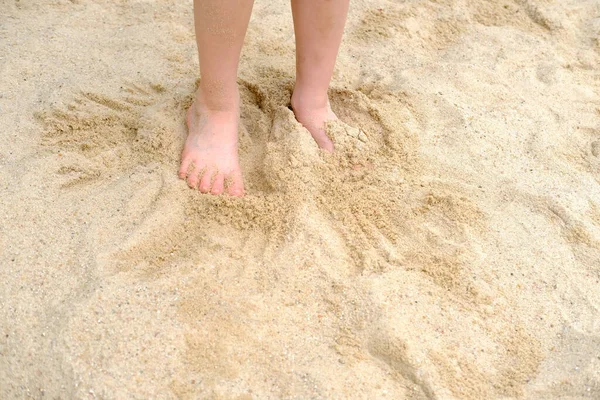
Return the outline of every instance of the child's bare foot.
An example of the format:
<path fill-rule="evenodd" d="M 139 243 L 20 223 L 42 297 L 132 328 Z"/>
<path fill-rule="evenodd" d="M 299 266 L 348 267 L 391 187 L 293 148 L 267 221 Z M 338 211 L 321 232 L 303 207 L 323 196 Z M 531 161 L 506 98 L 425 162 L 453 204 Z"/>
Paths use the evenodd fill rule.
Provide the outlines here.
<path fill-rule="evenodd" d="M 187 180 L 188 185 L 192 188 L 197 188 L 203 193 L 221 194 L 225 192 L 234 196 L 244 196 L 244 187 L 238 157 L 239 98 L 230 110 L 221 110 L 215 111 L 207 108 L 200 90 L 199 90 L 193 103 L 187 112 L 188 135 L 182 153 L 179 177 Z M 187 173 L 191 165 L 191 171 Z"/>
<path fill-rule="evenodd" d="M 325 121 L 337 120 L 337 116 L 332 111 L 327 97 L 318 99 L 314 97 L 302 95 L 299 90 L 295 90 L 291 100 L 292 108 L 297 120 L 309 131 L 319 147 L 329 152 L 333 152 L 334 148 L 333 142 L 328 136 L 325 129 Z"/>

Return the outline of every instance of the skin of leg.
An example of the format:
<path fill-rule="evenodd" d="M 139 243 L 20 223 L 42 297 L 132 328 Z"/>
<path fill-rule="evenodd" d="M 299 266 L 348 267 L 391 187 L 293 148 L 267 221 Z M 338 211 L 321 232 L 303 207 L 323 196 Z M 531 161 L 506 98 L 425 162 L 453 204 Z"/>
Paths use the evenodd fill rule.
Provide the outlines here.
<path fill-rule="evenodd" d="M 296 40 L 296 82 L 291 101 L 296 117 L 309 131 L 319 146 L 328 151 L 333 151 L 333 143 L 326 134 L 324 125 L 327 120 L 336 119 L 335 115 L 331 110 L 328 99 L 328 90 L 342 38 L 350 0 L 291 0 Z"/>
<path fill-rule="evenodd" d="M 237 85 L 237 72 L 241 50 L 253 5 L 253 0 L 194 0 L 194 15 L 196 36 L 200 65 L 201 81 L 192 106 L 188 109 L 186 117 L 189 132 L 182 153 L 179 177 L 187 180 L 189 186 L 205 193 L 220 194 L 227 188 L 228 193 L 235 196 L 243 196 L 244 190 L 238 155 L 239 93 Z"/>

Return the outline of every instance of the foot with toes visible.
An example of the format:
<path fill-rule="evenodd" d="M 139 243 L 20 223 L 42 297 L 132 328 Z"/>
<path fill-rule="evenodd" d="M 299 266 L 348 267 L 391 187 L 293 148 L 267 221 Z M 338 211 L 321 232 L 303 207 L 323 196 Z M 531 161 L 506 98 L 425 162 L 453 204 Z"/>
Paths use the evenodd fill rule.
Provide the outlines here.
<path fill-rule="evenodd" d="M 243 196 L 244 188 L 238 155 L 239 98 L 229 109 L 211 110 L 206 106 L 201 90 L 199 90 L 193 103 L 187 112 L 188 135 L 182 153 L 179 177 L 186 180 L 189 186 L 202 192 L 217 195 L 225 193 L 234 196 Z"/>

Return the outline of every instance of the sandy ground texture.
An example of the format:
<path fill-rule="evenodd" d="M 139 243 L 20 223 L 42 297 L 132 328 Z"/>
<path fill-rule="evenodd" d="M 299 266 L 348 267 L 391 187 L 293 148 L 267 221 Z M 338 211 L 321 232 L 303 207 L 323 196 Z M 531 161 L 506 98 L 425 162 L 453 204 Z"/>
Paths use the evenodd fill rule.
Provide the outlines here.
<path fill-rule="evenodd" d="M 191 1 L 2 0 L 0 12 L 0 398 L 202 399 L 335 398 L 442 399 L 600 399 L 600 3 L 596 0 L 354 0 L 331 92 L 332 106 L 343 122 L 328 127 L 338 150 L 332 157 L 321 153 L 287 107 L 294 78 L 294 40 L 289 2 L 257 0 L 238 74 L 242 97 L 241 155 L 248 195 L 244 199 L 214 198 L 189 189 L 175 176 L 185 133 L 184 110 L 190 104 L 198 76 Z"/>

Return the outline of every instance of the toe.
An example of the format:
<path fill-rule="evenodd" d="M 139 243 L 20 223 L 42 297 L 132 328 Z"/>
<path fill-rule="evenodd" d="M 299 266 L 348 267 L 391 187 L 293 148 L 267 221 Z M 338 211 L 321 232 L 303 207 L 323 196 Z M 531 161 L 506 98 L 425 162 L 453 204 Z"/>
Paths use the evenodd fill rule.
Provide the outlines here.
<path fill-rule="evenodd" d="M 213 174 L 215 169 L 209 168 L 204 173 L 201 178 L 199 186 L 199 190 L 203 193 L 208 193 L 211 187 L 211 183 Z"/>
<path fill-rule="evenodd" d="M 228 187 L 228 194 L 232 196 L 241 197 L 244 195 L 244 188 L 242 176 L 240 171 L 236 171 L 230 175 L 231 182 Z"/>
<path fill-rule="evenodd" d="M 187 182 L 189 187 L 194 189 L 198 187 L 199 176 L 202 170 L 198 167 L 194 167 L 191 172 L 187 175 Z"/>
<path fill-rule="evenodd" d="M 212 185 L 211 193 L 215 195 L 219 195 L 223 193 L 224 187 L 224 175 L 220 173 L 218 173 L 215 177 L 214 181 Z"/>
<path fill-rule="evenodd" d="M 179 170 L 178 175 L 180 179 L 184 179 L 187 177 L 188 171 L 189 168 L 192 162 L 192 158 L 187 157 L 182 159 L 181 165 Z"/>
<path fill-rule="evenodd" d="M 334 151 L 334 145 L 331 139 L 327 138 L 320 143 L 318 143 L 319 147 L 324 150 L 330 153 L 333 153 Z"/>
<path fill-rule="evenodd" d="M 313 135 L 313 137 L 319 147 L 324 150 L 328 152 L 333 153 L 334 151 L 334 146 L 333 142 L 329 136 L 327 135 L 326 130 L 321 128 L 316 131 L 316 135 Z"/>

